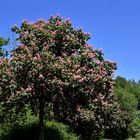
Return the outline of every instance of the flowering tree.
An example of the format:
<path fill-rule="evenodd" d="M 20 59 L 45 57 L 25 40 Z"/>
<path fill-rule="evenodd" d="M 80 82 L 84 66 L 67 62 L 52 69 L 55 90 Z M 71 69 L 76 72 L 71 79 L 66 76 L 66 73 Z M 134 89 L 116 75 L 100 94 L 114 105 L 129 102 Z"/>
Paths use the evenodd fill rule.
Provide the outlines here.
<path fill-rule="evenodd" d="M 115 105 L 115 102 L 113 92 L 113 85 L 114 83 L 112 79 L 113 73 L 116 68 L 116 64 L 103 58 L 102 49 L 98 50 L 90 46 L 87 42 L 90 37 L 89 34 L 84 32 L 80 29 L 74 29 L 71 24 L 70 20 L 63 20 L 60 16 L 52 17 L 47 22 L 41 19 L 36 22 L 30 23 L 26 21 L 23 21 L 21 27 L 14 26 L 11 30 L 20 35 L 18 39 L 20 43 L 17 49 L 13 50 L 12 56 L 8 61 L 4 62 L 1 61 L 0 67 L 2 68 L 6 62 L 6 66 L 0 76 L 1 95 L 0 95 L 2 102 L 7 104 L 10 106 L 16 106 L 17 111 L 20 111 L 25 104 L 30 104 L 32 108 L 39 116 L 41 129 L 43 126 L 43 118 L 45 114 L 45 109 L 50 102 L 53 107 L 54 118 L 59 121 L 73 125 L 74 128 L 79 128 L 79 125 L 83 122 L 94 122 L 94 126 L 91 132 L 98 131 L 105 126 L 108 113 Z"/>

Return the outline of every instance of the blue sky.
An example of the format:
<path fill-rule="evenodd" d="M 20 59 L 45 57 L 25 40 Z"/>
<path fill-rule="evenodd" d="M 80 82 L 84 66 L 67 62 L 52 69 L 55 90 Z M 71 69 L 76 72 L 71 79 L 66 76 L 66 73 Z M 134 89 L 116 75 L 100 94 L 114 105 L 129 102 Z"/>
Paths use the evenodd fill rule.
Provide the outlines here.
<path fill-rule="evenodd" d="M 116 61 L 118 66 L 118 70 L 116 71 L 115 76 L 120 75 L 126 77 L 127 79 L 131 79 L 140 80 L 140 0 L 49 0 L 2 0 L 1 3 L 0 14 L 0 36 L 9 37 L 12 39 L 14 35 L 11 32 L 11 26 L 15 24 L 20 25 L 23 19 L 26 19 L 30 21 L 35 21 L 40 18 L 48 19 L 51 15 L 55 15 L 58 13 L 65 18 L 70 18 L 72 22 L 74 27 L 82 27 L 85 32 L 89 32 L 92 34 L 91 39 L 89 43 L 94 45 L 97 48 L 102 48 L 106 59 L 112 60 Z"/>

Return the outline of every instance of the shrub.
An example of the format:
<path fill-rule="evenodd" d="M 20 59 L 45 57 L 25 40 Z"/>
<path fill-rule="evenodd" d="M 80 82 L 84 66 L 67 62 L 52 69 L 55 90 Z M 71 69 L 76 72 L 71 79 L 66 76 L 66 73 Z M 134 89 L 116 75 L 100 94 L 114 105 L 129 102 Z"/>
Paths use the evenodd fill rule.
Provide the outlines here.
<path fill-rule="evenodd" d="M 132 137 L 136 137 L 137 138 L 140 134 L 140 111 L 136 111 L 135 114 L 135 116 L 132 121 L 128 127 L 129 136 Z"/>
<path fill-rule="evenodd" d="M 55 121 L 48 121 L 50 122 L 46 122 L 46 128 L 45 132 L 47 137 L 47 140 L 78 140 L 78 137 L 73 133 L 71 131 L 68 126 L 63 124 L 64 123 L 53 122 Z"/>
<path fill-rule="evenodd" d="M 16 126 L 11 128 L 12 129 L 6 129 L 8 130 L 5 134 L 4 130 L 7 130 L 2 128 L 2 135 L 0 132 L 0 139 L 3 140 L 37 140 L 39 139 L 39 135 L 40 131 L 38 123 L 34 122 L 34 123 L 32 122 L 27 124 L 27 123 L 21 126 L 21 125 Z M 73 133 L 72 132 L 69 128 L 69 127 L 61 123 L 53 122 L 50 121 L 45 123 L 44 135 L 45 139 L 50 140 L 78 140 L 78 137 Z"/>

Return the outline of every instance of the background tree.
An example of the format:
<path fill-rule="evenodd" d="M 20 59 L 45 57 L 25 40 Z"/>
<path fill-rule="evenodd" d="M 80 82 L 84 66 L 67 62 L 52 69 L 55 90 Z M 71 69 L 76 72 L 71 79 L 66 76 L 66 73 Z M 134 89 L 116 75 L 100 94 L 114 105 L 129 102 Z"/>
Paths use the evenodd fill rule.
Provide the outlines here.
<path fill-rule="evenodd" d="M 127 80 L 123 77 L 118 76 L 115 80 L 116 83 L 115 88 L 115 93 L 117 97 L 117 99 L 120 104 L 122 108 L 126 110 L 129 117 L 129 121 L 127 123 L 126 131 L 128 132 L 130 137 L 135 137 L 135 135 L 139 133 L 140 129 L 139 124 L 140 126 L 140 114 L 139 107 L 140 101 L 139 99 L 140 95 L 139 97 L 140 86 L 139 82 L 137 82 L 133 80 Z"/>
<path fill-rule="evenodd" d="M 69 20 L 63 20 L 60 16 L 55 17 L 51 17 L 47 22 L 44 20 L 38 20 L 37 22 L 31 23 L 23 20 L 21 27 L 14 26 L 11 30 L 20 35 L 18 39 L 21 44 L 12 52 L 12 57 L 7 61 L 3 61 L 0 66 L 2 70 L 0 77 L 1 96 L 2 104 L 11 107 L 15 106 L 18 114 L 26 104 L 30 105 L 34 113 L 39 116 L 41 133 L 40 139 L 43 139 L 43 120 L 45 116 L 45 111 L 50 104 L 54 113 L 53 117 L 58 121 L 66 123 L 72 126 L 78 132 L 82 135 L 83 131 L 87 135 L 98 135 L 103 129 L 115 127 L 122 124 L 119 119 L 114 119 L 121 111 L 119 106 L 114 97 L 113 88 L 114 82 L 112 79 L 113 73 L 116 68 L 116 63 L 104 59 L 102 51 L 91 47 L 87 42 L 90 37 L 89 34 L 84 32 L 80 29 L 75 30 Z M 87 124 L 92 124 L 87 129 Z"/>
<path fill-rule="evenodd" d="M 4 56 L 3 55 L 7 56 L 8 54 L 8 52 L 1 47 L 7 45 L 8 45 L 9 41 L 9 39 L 5 39 L 2 37 L 0 37 L 0 56 Z"/>
<path fill-rule="evenodd" d="M 123 103 L 124 108 L 131 112 L 132 111 L 133 113 L 135 109 L 136 110 L 138 109 L 139 111 L 139 106 L 140 98 L 139 100 L 140 96 L 139 97 L 140 93 L 140 86 L 139 82 L 137 82 L 133 80 L 127 80 L 123 77 L 118 76 L 118 78 L 117 76 L 115 80 L 116 84 L 115 87 L 117 98 L 118 96 L 118 100 L 122 105 Z M 124 99 L 124 98 L 128 98 L 129 99 Z"/>

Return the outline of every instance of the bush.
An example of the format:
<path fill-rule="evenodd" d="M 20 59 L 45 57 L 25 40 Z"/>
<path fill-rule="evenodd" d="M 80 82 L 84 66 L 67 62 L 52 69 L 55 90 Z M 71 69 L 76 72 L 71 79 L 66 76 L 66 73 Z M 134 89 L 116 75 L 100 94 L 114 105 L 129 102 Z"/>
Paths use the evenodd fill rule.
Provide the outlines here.
<path fill-rule="evenodd" d="M 0 140 L 8 140 L 10 130 L 11 130 L 10 124 L 8 123 L 2 124 L 1 122 L 0 127 Z"/>
<path fill-rule="evenodd" d="M 25 123 L 27 124 L 21 126 L 19 125 L 15 127 L 13 127 L 6 133 L 3 132 L 5 131 L 0 131 L 2 132 L 1 137 L 0 135 L 1 140 L 38 140 L 39 138 L 40 131 L 39 126 L 37 123 L 27 123 L 29 124 Z M 69 127 L 61 123 L 54 122 L 50 122 L 50 121 L 45 123 L 44 135 L 45 139 L 50 140 L 78 140 L 78 137 L 70 131 Z"/>
<path fill-rule="evenodd" d="M 7 113 L 9 112 L 2 112 L 2 107 L 0 108 L 1 114 L 4 113 L 2 114 L 6 113 L 7 114 L 3 121 L 0 122 L 0 140 L 39 140 L 40 128 L 38 124 L 38 117 L 34 115 L 29 106 L 27 105 L 26 105 L 20 114 L 16 115 L 15 112 L 12 112 L 11 117 L 12 115 L 11 119 L 9 119 L 9 115 Z M 78 140 L 78 138 L 73 132 L 72 134 L 72 130 L 70 130 L 68 126 L 61 123 L 56 122 L 52 121 L 45 121 L 45 132 L 44 134 L 46 139 L 49 140 Z"/>
<path fill-rule="evenodd" d="M 47 140 L 78 140 L 78 137 L 73 133 L 72 132 L 67 125 L 64 125 L 64 124 L 51 121 L 47 122 L 46 123 L 46 128 L 45 133 L 47 137 Z"/>
<path fill-rule="evenodd" d="M 132 121 L 128 127 L 129 135 L 131 137 L 137 137 L 135 138 L 139 137 L 140 139 L 140 111 L 136 111 L 135 114 L 135 116 Z"/>

